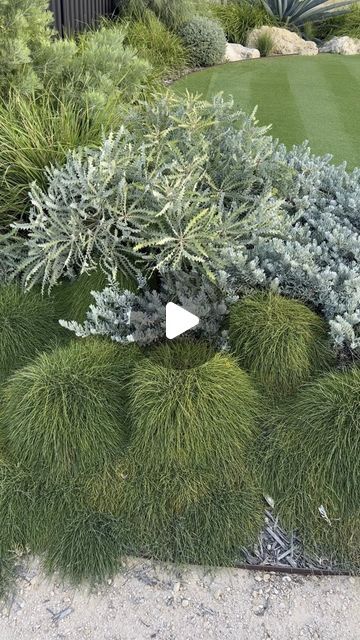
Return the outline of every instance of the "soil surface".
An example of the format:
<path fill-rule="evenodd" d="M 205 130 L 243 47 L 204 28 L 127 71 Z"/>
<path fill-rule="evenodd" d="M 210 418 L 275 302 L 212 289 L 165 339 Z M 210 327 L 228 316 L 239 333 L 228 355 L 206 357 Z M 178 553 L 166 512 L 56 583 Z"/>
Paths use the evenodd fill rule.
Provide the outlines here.
<path fill-rule="evenodd" d="M 42 573 L 38 562 L 34 560 L 20 571 L 17 593 L 6 603 L 0 603 L 0 636 L 1 640 L 205 640 L 360 640 L 360 578 L 346 577 L 302 577 L 253 572 L 235 569 L 221 569 L 208 572 L 196 567 L 182 569 L 164 566 L 137 559 L 129 559 L 116 579 L 92 591 L 74 588 L 56 579 L 47 580 Z"/>

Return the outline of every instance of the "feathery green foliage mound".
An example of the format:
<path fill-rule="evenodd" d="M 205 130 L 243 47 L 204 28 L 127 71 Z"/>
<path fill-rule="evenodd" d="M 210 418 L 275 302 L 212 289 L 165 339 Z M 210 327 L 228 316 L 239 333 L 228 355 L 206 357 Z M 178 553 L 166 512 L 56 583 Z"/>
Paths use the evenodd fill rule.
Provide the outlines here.
<path fill-rule="evenodd" d="M 328 40 L 335 36 L 347 36 L 353 38 L 360 38 L 360 6 L 357 2 L 351 6 L 350 10 L 343 15 L 336 15 L 316 25 L 316 36 L 319 38 Z"/>
<path fill-rule="evenodd" d="M 272 25 L 276 24 L 276 19 L 268 13 L 260 2 L 250 2 L 243 0 L 240 2 L 234 1 L 223 4 L 213 4 L 211 8 L 213 14 L 220 22 L 225 32 L 228 41 L 246 45 L 248 34 L 254 29 L 266 25 Z"/>
<path fill-rule="evenodd" d="M 37 98 L 13 94 L 8 101 L 0 103 L 0 136 L 2 143 L 0 149 L 0 227 L 4 227 L 13 220 L 25 216 L 30 207 L 29 189 L 34 180 L 45 188 L 47 184 L 46 167 L 60 165 L 64 162 L 69 151 L 80 146 L 93 147 L 101 143 L 103 135 L 113 127 L 120 126 L 121 120 L 118 106 L 108 104 L 106 110 L 91 110 L 85 107 L 81 107 L 71 98 L 59 99 L 46 92 Z"/>
<path fill-rule="evenodd" d="M 91 291 L 102 291 L 105 287 L 109 286 L 109 281 L 105 273 L 99 268 L 89 273 L 82 273 L 75 281 L 64 280 L 56 287 L 52 291 L 57 317 L 64 320 L 74 320 L 77 322 L 84 322 L 87 313 L 91 304 L 93 304 L 94 300 Z M 128 290 L 135 292 L 137 288 L 136 281 L 119 272 L 117 279 L 117 283 L 120 289 Z"/>
<path fill-rule="evenodd" d="M 269 435 L 266 458 L 262 466 L 266 490 L 274 497 L 279 513 L 288 528 L 299 528 L 303 541 L 309 545 L 319 547 L 329 553 L 360 568 L 360 368 L 355 367 L 348 371 L 326 374 L 304 388 L 293 401 L 282 408 L 281 413 L 274 419 L 277 423 Z M 327 518 L 321 516 L 320 507 L 324 508 Z"/>
<path fill-rule="evenodd" d="M 158 347 L 134 369 L 131 402 L 133 429 L 126 456 L 113 472 L 114 483 L 108 469 L 97 482 L 94 478 L 88 494 L 94 508 L 109 510 L 108 493 L 105 488 L 116 482 L 117 490 L 113 494 L 114 503 L 109 512 L 120 518 L 123 524 L 123 543 L 133 551 L 145 551 L 156 557 L 173 560 L 212 563 L 231 563 L 242 546 L 248 544 L 261 526 L 262 513 L 261 500 L 249 472 L 247 458 L 257 430 L 256 422 L 260 412 L 260 399 L 249 378 L 229 356 L 210 353 L 206 344 L 181 342 Z"/>
<path fill-rule="evenodd" d="M 9 284 L 0 287 L 0 382 L 4 381 L 11 372 L 29 362 L 40 352 L 48 348 L 62 338 L 64 333 L 57 321 L 52 301 L 43 297 L 35 290 L 25 293 L 15 284 Z"/>
<path fill-rule="evenodd" d="M 176 33 L 169 31 L 163 23 L 151 12 L 147 11 L 138 21 L 130 21 L 127 26 L 126 38 L 126 42 L 134 48 L 143 57 L 151 63 L 155 70 L 163 76 L 168 75 L 172 72 L 182 70 L 186 65 L 188 61 L 188 57 L 180 38 Z"/>
<path fill-rule="evenodd" d="M 260 292 L 244 298 L 232 307 L 230 313 L 230 341 L 240 365 L 246 369 L 269 393 L 285 396 L 294 392 L 316 372 L 323 369 L 332 362 L 331 350 L 328 344 L 326 324 L 320 317 L 303 304 L 276 294 Z"/>
<path fill-rule="evenodd" d="M 50 572 L 58 571 L 62 575 L 76 584 L 85 580 L 92 582 L 106 579 L 113 576 L 120 569 L 121 551 L 118 531 L 119 525 L 116 519 L 108 515 L 93 513 L 80 510 L 67 519 L 56 535 L 49 538 L 45 556 L 45 568 Z"/>
<path fill-rule="evenodd" d="M 194 66 L 203 67 L 211 66 L 222 62 L 225 56 L 226 40 L 224 31 L 218 22 L 204 16 L 196 16 L 182 25 L 179 30 L 179 34 L 188 53 L 191 62 Z"/>
<path fill-rule="evenodd" d="M 140 353 L 135 345 L 122 346 L 100 339 L 89 339 L 83 341 L 73 342 L 48 354 L 42 354 L 30 365 L 18 371 L 9 382 L 4 391 L 4 403 L 1 420 L 1 428 L 7 450 L 15 460 L 41 477 L 51 476 L 52 480 L 69 478 L 76 473 L 98 467 L 110 461 L 121 452 L 128 435 L 126 382 Z"/>

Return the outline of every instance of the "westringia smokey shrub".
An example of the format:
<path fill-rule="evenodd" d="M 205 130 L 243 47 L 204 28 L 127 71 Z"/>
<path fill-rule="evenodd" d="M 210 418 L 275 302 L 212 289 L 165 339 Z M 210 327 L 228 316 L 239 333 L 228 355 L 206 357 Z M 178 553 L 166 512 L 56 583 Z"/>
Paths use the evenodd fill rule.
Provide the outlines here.
<path fill-rule="evenodd" d="M 193 266 L 214 278 L 214 270 L 222 267 L 221 251 L 229 245 L 245 245 L 254 240 L 254 234 L 280 233 L 287 226 L 287 213 L 281 210 L 281 201 L 274 196 L 275 166 L 265 162 L 272 156 L 273 143 L 262 128 L 257 128 L 254 118 L 235 112 L 231 104 L 218 97 L 212 104 L 203 103 L 190 96 L 184 99 L 169 95 L 157 100 L 155 105 L 144 105 L 127 119 L 118 133 L 107 138 L 99 150 L 82 149 L 70 153 L 63 168 L 50 167 L 47 173 L 49 188 L 45 191 L 34 183 L 31 193 L 33 206 L 28 224 L 13 224 L 16 230 L 27 234 L 28 257 L 19 265 L 27 288 L 41 281 L 43 289 L 52 287 L 60 278 L 91 270 L 98 264 L 113 280 L 119 272 L 139 274 L 139 270 L 180 271 Z M 282 160 L 277 174 L 285 180 L 286 168 Z M 239 119 L 243 122 L 238 130 L 234 124 Z"/>
<path fill-rule="evenodd" d="M 182 40 L 184 45 L 188 51 L 191 63 L 195 66 L 202 67 L 211 66 L 223 62 L 225 56 L 226 40 L 225 34 L 221 25 L 216 21 L 204 16 L 196 16 L 182 25 L 179 30 L 179 34 Z"/>
<path fill-rule="evenodd" d="M 238 298 L 220 285 L 214 285 L 205 275 L 194 272 L 190 273 L 168 274 L 161 279 L 158 291 L 150 288 L 146 282 L 142 283 L 137 293 L 110 286 L 99 292 L 92 292 L 96 303 L 91 305 L 84 324 L 61 321 L 62 326 L 75 332 L 78 337 L 86 337 L 92 335 L 104 335 L 119 343 L 135 342 L 144 346 L 161 340 L 165 334 L 166 322 L 166 304 L 171 300 L 198 316 L 200 320 L 198 327 L 191 332 L 196 337 L 201 336 L 221 348 L 227 344 L 227 333 L 223 326 L 230 303 Z"/>

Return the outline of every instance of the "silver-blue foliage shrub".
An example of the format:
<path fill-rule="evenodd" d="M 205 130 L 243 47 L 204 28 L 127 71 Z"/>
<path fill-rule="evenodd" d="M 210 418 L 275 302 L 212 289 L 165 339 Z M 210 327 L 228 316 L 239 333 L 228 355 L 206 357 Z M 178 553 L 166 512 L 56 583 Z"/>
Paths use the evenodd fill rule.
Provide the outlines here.
<path fill-rule="evenodd" d="M 330 157 L 317 158 L 303 145 L 288 151 L 267 135 L 267 129 L 257 127 L 255 119 L 235 112 L 233 105 L 218 96 L 209 104 L 191 96 L 179 97 L 168 95 L 131 113 L 120 132 L 105 141 L 100 150 L 83 150 L 70 154 L 64 169 L 49 169 L 49 189 L 44 193 L 35 184 L 32 189 L 33 206 L 28 226 L 16 225 L 16 231 L 27 232 L 27 255 L 19 267 L 27 286 L 40 282 L 45 287 L 55 285 L 60 278 L 92 269 L 99 262 L 112 280 L 116 271 L 128 268 L 147 274 L 155 270 L 162 283 L 157 292 L 169 293 L 167 278 L 175 274 L 181 283 L 182 274 L 194 274 L 194 293 L 188 281 L 181 295 L 183 300 L 204 293 L 205 279 L 209 278 L 216 289 L 215 302 L 220 290 L 226 305 L 226 291 L 232 299 L 257 287 L 274 289 L 307 303 L 327 319 L 334 343 L 338 348 L 360 352 L 360 169 L 348 173 L 345 166 L 333 167 Z M 115 339 L 138 339 L 142 342 L 147 323 L 151 323 L 154 303 L 150 288 L 131 300 L 113 289 L 97 296 L 84 329 L 77 328 L 78 333 L 107 333 Z M 132 302 L 139 319 L 139 326 L 128 326 L 125 321 Z M 111 314 L 104 314 L 104 306 L 108 305 Z"/>

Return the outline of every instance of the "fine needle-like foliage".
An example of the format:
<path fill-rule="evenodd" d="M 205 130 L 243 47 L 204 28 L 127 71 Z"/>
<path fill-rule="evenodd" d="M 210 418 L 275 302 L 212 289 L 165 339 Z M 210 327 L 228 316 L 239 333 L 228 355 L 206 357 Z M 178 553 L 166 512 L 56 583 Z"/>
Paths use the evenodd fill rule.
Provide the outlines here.
<path fill-rule="evenodd" d="M 230 357 L 213 353 L 202 343 L 189 343 L 180 341 L 176 344 L 158 347 L 136 367 L 132 383 L 131 404 L 133 430 L 121 473 L 119 467 L 112 477 L 118 488 L 110 513 L 120 516 L 123 526 L 123 538 L 129 549 L 139 552 L 144 551 L 156 557 L 181 561 L 203 562 L 211 564 L 232 562 L 242 547 L 251 541 L 261 525 L 261 501 L 248 467 L 247 457 L 256 433 L 256 422 L 260 409 L 260 399 L 249 378 Z M 94 478 L 88 493 L 93 505 L 101 509 L 101 492 L 93 490 L 99 485 Z M 102 508 L 109 509 L 109 502 L 106 498 Z M 106 477 L 102 476 L 102 487 Z"/>
<path fill-rule="evenodd" d="M 276 507 L 287 527 L 298 529 L 307 546 L 316 547 L 343 562 L 352 564 L 353 568 L 360 567 L 360 461 L 360 369 L 355 367 L 347 371 L 326 374 L 304 388 L 294 400 L 283 407 L 273 420 L 274 424 L 267 441 L 267 453 L 261 466 L 264 479 L 264 488 L 275 499 Z"/>
<path fill-rule="evenodd" d="M 67 479 L 79 472 L 88 470 L 108 462 L 119 454 L 126 442 L 128 427 L 126 382 L 135 361 L 140 357 L 138 349 L 135 345 L 119 346 L 105 340 L 91 338 L 83 341 L 73 342 L 48 354 L 44 353 L 32 364 L 18 371 L 9 382 L 4 391 L 4 402 L 0 427 L 7 450 L 14 459 L 39 476 L 46 478 L 50 475 L 54 483 L 59 479 Z"/>
<path fill-rule="evenodd" d="M 12 371 L 29 362 L 40 352 L 48 348 L 62 338 L 63 331 L 57 321 L 52 300 L 43 297 L 35 290 L 25 293 L 15 284 L 10 284 L 0 287 L 0 382 L 3 382 Z"/>
<path fill-rule="evenodd" d="M 267 393 L 283 397 L 294 392 L 316 372 L 324 368 L 332 362 L 332 355 L 328 344 L 326 324 L 320 317 L 303 304 L 271 292 L 269 293 L 259 292 L 244 298 L 233 306 L 230 313 L 230 340 L 240 366 L 245 368 L 263 387 Z"/>
<path fill-rule="evenodd" d="M 45 568 L 50 572 L 58 571 L 64 576 L 76 584 L 83 581 L 97 582 L 112 577 L 120 568 L 120 558 L 121 547 L 118 532 L 119 525 L 116 519 L 108 515 L 89 512 L 80 510 L 67 519 L 55 536 L 48 541 L 45 557 Z"/>

